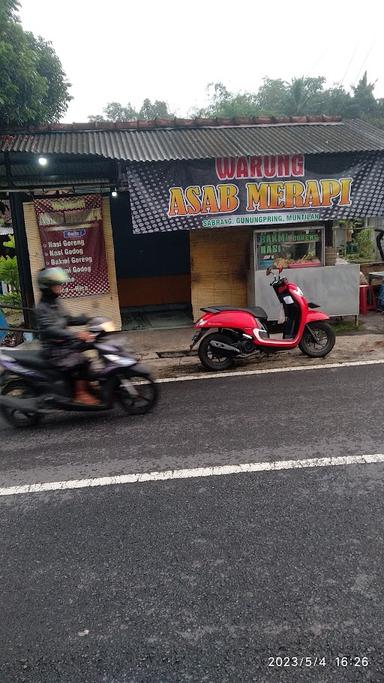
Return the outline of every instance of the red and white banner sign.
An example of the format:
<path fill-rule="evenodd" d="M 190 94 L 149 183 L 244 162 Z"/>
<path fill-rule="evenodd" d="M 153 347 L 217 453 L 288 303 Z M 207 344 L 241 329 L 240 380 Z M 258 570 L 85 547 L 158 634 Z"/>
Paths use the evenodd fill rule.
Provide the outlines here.
<path fill-rule="evenodd" d="M 70 279 L 64 288 L 63 297 L 68 298 L 99 295 L 109 292 L 109 285 L 103 229 L 102 212 L 102 197 L 98 195 L 84 195 L 77 197 L 70 197 L 50 198 L 34 201 L 43 254 L 46 267 L 60 267 L 68 272 Z"/>

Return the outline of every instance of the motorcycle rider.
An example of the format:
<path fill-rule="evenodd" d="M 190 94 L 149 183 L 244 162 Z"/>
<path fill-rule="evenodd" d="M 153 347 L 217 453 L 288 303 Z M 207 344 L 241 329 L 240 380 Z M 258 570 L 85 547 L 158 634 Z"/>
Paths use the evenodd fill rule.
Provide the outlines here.
<path fill-rule="evenodd" d="M 86 405 L 98 405 L 99 401 L 90 392 L 88 383 L 89 369 L 89 362 L 82 352 L 70 346 L 75 341 L 89 342 L 93 340 L 93 335 L 86 331 L 74 332 L 69 329 L 70 326 L 85 325 L 89 319 L 84 315 L 73 317 L 67 314 L 59 299 L 63 286 L 69 279 L 67 272 L 57 267 L 43 268 L 38 274 L 37 279 L 38 285 L 41 292 L 41 299 L 35 309 L 35 313 L 44 355 L 50 364 L 71 375 L 74 385 L 74 401 Z"/>

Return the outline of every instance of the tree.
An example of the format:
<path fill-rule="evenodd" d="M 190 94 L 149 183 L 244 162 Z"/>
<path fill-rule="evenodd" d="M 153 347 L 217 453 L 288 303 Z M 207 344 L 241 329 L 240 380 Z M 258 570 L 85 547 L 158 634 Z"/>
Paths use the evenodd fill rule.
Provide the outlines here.
<path fill-rule="evenodd" d="M 18 21 L 18 12 L 20 8 L 20 4 L 19 0 L 0 0 L 0 27 L 5 22 L 9 20 L 14 21 Z"/>
<path fill-rule="evenodd" d="M 66 111 L 70 100 L 69 89 L 70 85 L 66 79 L 61 63 L 51 44 L 43 39 L 23 30 L 17 15 L 19 4 L 17 0 L 0 0 L 0 128 L 42 124 L 58 121 Z"/>
<path fill-rule="evenodd" d="M 376 110 L 372 115 L 371 113 L 367 119 L 371 124 L 384 129 L 384 99 L 383 98 L 376 100 Z"/>
<path fill-rule="evenodd" d="M 111 102 L 106 105 L 103 111 L 103 115 L 94 115 L 87 117 L 91 121 L 99 122 L 106 121 L 125 121 L 134 120 L 138 118 L 138 113 L 133 107 L 130 102 L 125 106 L 117 102 Z"/>
<path fill-rule="evenodd" d="M 208 96 L 210 100 L 208 107 L 196 111 L 195 115 L 204 117 L 221 117 L 225 118 L 250 116 L 254 116 L 256 112 L 255 96 L 249 93 L 230 93 L 222 83 L 210 83 L 207 88 Z"/>
<path fill-rule="evenodd" d="M 315 77 L 303 76 L 289 80 L 265 78 L 256 92 L 231 92 L 222 82 L 210 83 L 207 88 L 208 96 L 208 103 L 206 107 L 194 110 L 192 115 L 200 117 L 223 118 L 267 116 L 337 115 L 346 118 L 362 118 L 373 124 L 384 128 L 384 99 L 376 99 L 374 93 L 375 83 L 369 83 L 366 72 L 361 80 L 349 92 L 339 83 L 326 88 L 324 76 Z M 125 107 L 115 102 L 109 103 L 104 109 L 104 115 L 88 117 L 94 121 L 102 121 L 106 120 L 121 121 L 141 119 L 150 120 L 156 118 L 169 118 L 173 117 L 164 101 L 145 99 L 140 109 L 136 111 L 130 103 Z"/>
<path fill-rule="evenodd" d="M 326 91 L 324 89 L 325 77 L 312 77 L 302 76 L 294 78 L 289 82 L 278 79 L 273 79 L 265 78 L 262 85 L 256 94 L 256 99 L 259 111 L 263 115 L 288 116 L 298 116 L 319 113 L 327 113 L 321 111 L 323 106 L 322 102 Z"/>
<path fill-rule="evenodd" d="M 263 115 L 283 115 L 286 113 L 287 89 L 287 83 L 281 79 L 276 79 L 264 78 L 263 82 L 256 94 L 256 98 L 258 109 Z"/>
<path fill-rule="evenodd" d="M 125 121 L 137 118 L 138 115 L 137 112 L 129 102 L 126 106 L 123 106 L 119 103 L 115 102 L 111 102 L 105 107 L 104 112 L 107 120 L 118 121 Z"/>
<path fill-rule="evenodd" d="M 107 121 L 126 121 L 142 119 L 147 120 L 152 120 L 156 118 L 172 118 L 174 115 L 168 111 L 168 107 L 165 101 L 156 100 L 152 103 L 150 99 L 146 98 L 143 103 L 139 111 L 138 111 L 129 103 L 125 106 L 124 106 L 117 102 L 111 102 L 107 104 L 103 111 L 103 115 L 93 115 L 88 117 L 89 120 L 98 122 Z"/>
<path fill-rule="evenodd" d="M 319 113 L 322 107 L 321 100 L 324 92 L 323 88 L 325 81 L 324 77 L 303 77 L 293 78 L 286 88 L 286 100 L 284 109 L 287 115 L 296 116 Z"/>
<path fill-rule="evenodd" d="M 336 85 L 328 89 L 325 89 L 321 94 L 321 102 L 320 100 L 321 109 L 320 113 L 341 116 L 348 118 L 350 114 L 352 99 L 350 93 L 347 92 L 342 85 Z"/>
<path fill-rule="evenodd" d="M 152 120 L 156 118 L 166 119 L 174 117 L 174 115 L 168 111 L 168 107 L 165 101 L 156 100 L 152 103 L 150 99 L 146 98 L 143 102 L 142 106 L 139 113 L 139 118 L 146 120 Z"/>
<path fill-rule="evenodd" d="M 316 112 L 321 106 L 321 98 L 325 79 L 321 77 L 303 77 L 295 78 L 289 83 L 280 79 L 273 79 L 265 78 L 260 88 L 254 93 L 230 93 L 222 83 L 209 84 L 208 91 L 210 101 L 208 107 L 199 111 L 201 115 L 222 117 L 241 116 L 245 117 L 254 116 L 265 116 L 302 115 Z"/>
<path fill-rule="evenodd" d="M 366 72 L 357 85 L 352 87 L 349 93 L 342 85 L 338 84 L 326 88 L 324 77 L 313 77 L 303 76 L 294 78 L 289 82 L 279 79 L 264 78 L 263 83 L 255 93 L 231 93 L 222 82 L 210 84 L 208 88 L 209 101 L 208 106 L 195 112 L 195 115 L 215 117 L 286 116 L 319 115 L 339 115 L 345 118 L 357 117 L 365 119 L 375 125 L 384 127 L 384 99 L 376 99 L 374 95 L 375 83 L 369 83 Z"/>
<path fill-rule="evenodd" d="M 364 118 L 368 118 L 375 115 L 378 109 L 378 103 L 374 95 L 375 83 L 368 83 L 367 71 L 363 76 L 357 84 L 356 86 L 352 86 L 353 95 L 351 108 L 354 116 Z"/>

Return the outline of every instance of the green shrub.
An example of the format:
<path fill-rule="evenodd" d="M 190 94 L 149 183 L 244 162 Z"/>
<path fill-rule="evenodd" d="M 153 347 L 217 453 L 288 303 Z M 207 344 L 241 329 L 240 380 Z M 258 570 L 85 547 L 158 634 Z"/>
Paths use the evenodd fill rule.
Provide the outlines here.
<path fill-rule="evenodd" d="M 12 291 L 9 293 L 4 295 L 0 295 L 0 304 L 19 306 L 21 305 L 21 297 L 19 275 L 16 255 L 15 257 L 4 256 L 0 257 L 0 282 L 3 282 L 10 287 Z M 9 235 L 9 241 L 3 245 L 14 250 L 15 246 L 14 237 Z"/>
<path fill-rule="evenodd" d="M 364 259 L 369 259 L 373 257 L 374 253 L 374 247 L 372 241 L 372 230 L 369 228 L 364 228 L 357 233 L 355 239 L 358 246 L 359 256 Z"/>

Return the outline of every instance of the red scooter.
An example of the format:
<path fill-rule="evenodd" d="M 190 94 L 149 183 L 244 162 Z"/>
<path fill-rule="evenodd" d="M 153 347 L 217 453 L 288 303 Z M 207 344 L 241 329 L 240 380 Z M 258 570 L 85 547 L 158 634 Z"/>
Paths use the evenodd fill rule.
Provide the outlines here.
<path fill-rule="evenodd" d="M 230 367 L 236 359 L 249 359 L 263 352 L 269 354 L 275 352 L 292 349 L 298 346 L 303 353 L 311 357 L 324 357 L 333 349 L 335 342 L 335 333 L 327 321 L 330 317 L 318 310 L 319 306 L 306 300 L 302 291 L 296 284 L 289 282 L 286 277 L 281 277 L 282 268 L 278 268 L 278 273 L 270 283 L 283 307 L 285 315 L 285 322 L 282 326 L 268 321 L 267 314 L 261 307 L 239 308 L 228 306 L 213 306 L 201 309 L 205 313 L 193 326 L 198 330 L 192 338 L 191 350 L 200 341 L 198 353 L 202 365 L 208 370 L 224 370 Z M 282 338 L 273 338 L 269 335 L 278 332 L 282 333 Z M 273 269 L 269 267 L 265 273 L 271 275 Z"/>

